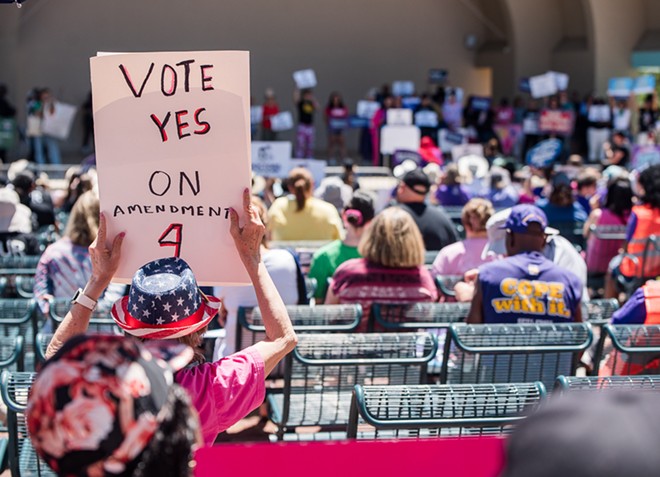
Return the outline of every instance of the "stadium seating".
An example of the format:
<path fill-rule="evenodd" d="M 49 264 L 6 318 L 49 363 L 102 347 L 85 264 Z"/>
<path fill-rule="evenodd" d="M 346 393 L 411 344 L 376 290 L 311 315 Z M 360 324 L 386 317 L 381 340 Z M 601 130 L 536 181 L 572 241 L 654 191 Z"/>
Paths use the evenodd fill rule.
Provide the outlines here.
<path fill-rule="evenodd" d="M 601 376 L 610 376 L 648 374 L 660 374 L 660 325 L 609 325 L 604 325 L 597 349 L 594 374 Z"/>

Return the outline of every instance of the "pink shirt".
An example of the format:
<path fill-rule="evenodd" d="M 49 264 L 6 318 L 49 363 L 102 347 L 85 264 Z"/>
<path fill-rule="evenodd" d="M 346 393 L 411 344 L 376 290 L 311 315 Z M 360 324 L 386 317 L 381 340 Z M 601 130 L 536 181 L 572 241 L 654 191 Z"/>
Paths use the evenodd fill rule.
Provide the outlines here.
<path fill-rule="evenodd" d="M 433 276 L 442 275 L 462 275 L 469 270 L 476 268 L 485 263 L 492 261 L 493 257 L 490 256 L 484 260 L 481 257 L 483 250 L 488 242 L 488 238 L 470 238 L 462 241 L 454 243 L 443 248 L 438 254 L 433 262 L 432 271 Z"/>
<path fill-rule="evenodd" d="M 263 358 L 253 346 L 214 362 L 183 369 L 175 375 L 175 381 L 187 391 L 199 416 L 205 445 L 212 445 L 219 434 L 240 420 L 262 403 L 265 396 L 265 374 Z"/>

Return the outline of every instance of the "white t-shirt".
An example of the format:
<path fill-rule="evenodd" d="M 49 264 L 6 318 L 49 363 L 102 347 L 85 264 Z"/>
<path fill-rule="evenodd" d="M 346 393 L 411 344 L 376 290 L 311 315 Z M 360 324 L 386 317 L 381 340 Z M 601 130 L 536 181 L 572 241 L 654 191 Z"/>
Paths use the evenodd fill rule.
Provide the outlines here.
<path fill-rule="evenodd" d="M 570 241 L 559 235 L 553 235 L 547 243 L 543 252 L 546 257 L 551 260 L 557 265 L 572 272 L 582 281 L 583 289 L 582 301 L 589 301 L 589 294 L 586 286 L 587 282 L 587 266 L 585 261 Z"/>
<path fill-rule="evenodd" d="M 214 288 L 214 296 L 222 299 L 227 312 L 227 317 L 223 335 L 216 340 L 213 361 L 236 352 L 237 311 L 239 306 L 248 307 L 257 306 L 257 300 L 253 286 L 219 286 Z M 264 252 L 262 256 L 263 261 L 285 305 L 293 305 L 298 303 L 297 270 L 295 261 L 291 253 L 282 249 L 272 249 Z"/>

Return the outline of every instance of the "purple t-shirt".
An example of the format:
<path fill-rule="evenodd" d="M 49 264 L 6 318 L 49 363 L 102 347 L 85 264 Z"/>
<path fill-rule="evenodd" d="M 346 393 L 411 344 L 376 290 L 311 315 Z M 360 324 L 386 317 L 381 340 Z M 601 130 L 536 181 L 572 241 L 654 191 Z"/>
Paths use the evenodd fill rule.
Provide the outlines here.
<path fill-rule="evenodd" d="M 519 253 L 505 259 L 483 265 L 479 269 L 479 277 L 483 298 L 483 323 L 524 323 L 573 322 L 576 311 L 580 305 L 583 285 L 575 274 L 557 266 L 538 252 Z"/>
<path fill-rule="evenodd" d="M 464 206 L 470 199 L 469 194 L 463 186 L 458 184 L 449 186 L 441 183 L 436 190 L 436 198 L 439 204 L 446 206 Z"/>
<path fill-rule="evenodd" d="M 175 381 L 187 391 L 198 414 L 201 425 L 203 438 L 206 445 L 212 445 L 219 434 L 240 420 L 262 403 L 265 396 L 265 372 L 263 359 L 256 348 L 252 346 L 215 362 L 202 364 L 181 370 L 175 376 Z"/>
<path fill-rule="evenodd" d="M 640 287 L 633 293 L 623 306 L 612 315 L 611 323 L 615 325 L 621 325 L 644 324 L 646 317 L 646 299 L 644 291 L 644 287 Z"/>

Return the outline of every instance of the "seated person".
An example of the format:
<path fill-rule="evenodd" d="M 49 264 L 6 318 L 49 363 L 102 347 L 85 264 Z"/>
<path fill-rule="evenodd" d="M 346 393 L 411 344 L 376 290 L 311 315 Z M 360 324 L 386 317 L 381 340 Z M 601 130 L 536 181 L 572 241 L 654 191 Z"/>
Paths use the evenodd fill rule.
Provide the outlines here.
<path fill-rule="evenodd" d="M 466 272 L 494 259 L 494 257 L 482 257 L 482 253 L 488 242 L 486 224 L 494 212 L 492 204 L 487 200 L 479 198 L 470 200 L 463 208 L 461 218 L 466 234 L 466 239 L 447 246 L 440 250 L 433 263 L 432 272 L 433 276 L 444 275 L 462 275 Z"/>
<path fill-rule="evenodd" d="M 375 215 L 373 199 L 367 192 L 356 191 L 342 213 L 342 217 L 346 231 L 346 237 L 342 240 L 336 240 L 318 249 L 314 254 L 308 274 L 310 278 L 316 279 L 317 283 L 315 298 L 317 304 L 323 303 L 328 290 L 328 281 L 332 276 L 339 265 L 350 259 L 359 258 L 358 245 L 365 230 Z"/>
<path fill-rule="evenodd" d="M 33 226 L 32 221 L 32 212 L 28 207 L 20 203 L 18 195 L 12 190 L 6 187 L 0 188 L 0 255 L 18 256 L 31 255 L 33 256 L 41 254 L 39 242 L 37 237 L 32 231 Z"/>
<path fill-rule="evenodd" d="M 420 232 L 409 214 L 397 207 L 391 207 L 378 214 L 367 229 L 360 242 L 358 249 L 363 258 L 348 260 L 338 267 L 334 275 L 326 299 L 326 304 L 349 303 L 360 303 L 363 308 L 363 320 L 357 331 L 365 331 L 372 303 L 400 303 L 435 302 L 438 298 L 437 288 L 430 273 L 424 266 L 424 247 Z"/>
<path fill-rule="evenodd" d="M 651 324 L 656 325 L 660 324 L 660 280 L 651 280 L 641 287 L 637 289 L 620 309 L 616 310 L 612 316 L 611 323 L 617 325 Z"/>
<path fill-rule="evenodd" d="M 199 421 L 186 392 L 174 382 L 174 375 L 193 355 L 192 348 L 175 342 L 155 341 L 145 344 L 118 336 L 76 335 L 45 363 L 31 389 L 26 416 L 31 441 L 37 453 L 61 476 L 90 476 L 97 475 L 145 477 L 159 475 L 183 477 L 192 476 L 193 452 L 201 443 Z"/>
<path fill-rule="evenodd" d="M 157 339 L 175 339 L 194 348 L 194 357 L 186 366 L 175 374 L 174 381 L 187 391 L 199 416 L 205 445 L 212 445 L 217 436 L 261 404 L 265 395 L 265 378 L 276 366 L 283 357 L 295 347 L 297 340 L 286 309 L 261 259 L 261 244 L 265 229 L 255 208 L 251 205 L 249 189 L 244 189 L 243 208 L 244 226 L 240 226 L 237 210 L 230 209 L 230 232 L 242 262 L 252 282 L 262 315 L 266 339 L 240 352 L 211 363 L 205 362 L 204 355 L 199 347 L 209 323 L 216 315 L 221 303 L 219 299 L 201 294 L 191 269 L 183 260 L 173 257 L 150 262 L 138 270 L 133 279 L 130 294 L 117 301 L 112 308 L 112 318 L 125 332 L 142 340 Z M 90 248 L 92 259 L 92 275 L 84 289 L 75 294 L 71 309 L 56 331 L 47 349 L 47 357 L 53 356 L 68 339 L 87 330 L 93 309 L 118 269 L 124 232 L 113 238 L 111 248 L 107 248 L 105 216 L 101 215 L 98 236 Z"/>
<path fill-rule="evenodd" d="M 65 230 L 64 236 L 46 248 L 40 258 L 36 268 L 34 290 L 34 297 L 43 313 L 49 313 L 49 299 L 54 298 L 71 298 L 77 289 L 84 286 L 93 274 L 92 262 L 88 248 L 96 236 L 99 228 L 99 199 L 94 191 L 87 191 L 79 198 L 73 208 Z M 110 309 L 111 305 L 123 295 L 126 287 L 120 284 L 109 284 L 107 289 L 102 294 L 99 301 L 99 306 L 103 309 Z"/>
<path fill-rule="evenodd" d="M 571 186 L 570 179 L 563 173 L 559 173 L 554 176 L 552 180 L 552 190 L 548 199 L 539 199 L 536 205 L 544 212 L 548 219 L 548 223 L 554 227 L 559 228 L 564 236 L 571 237 L 574 233 L 575 227 L 581 227 L 583 223 L 587 220 L 587 213 L 581 205 L 575 200 Z"/>
<path fill-rule="evenodd" d="M 543 255 L 546 239 L 547 218 L 539 208 L 531 205 L 519 205 L 512 208 L 505 225 L 507 258 L 482 265 L 479 269 L 475 291 L 467 321 L 471 323 L 538 323 L 557 322 L 564 323 L 582 320 L 580 305 L 582 294 L 582 284 L 574 274 L 557 266 Z"/>
<path fill-rule="evenodd" d="M 459 172 L 458 167 L 454 164 L 448 164 L 445 169 L 444 174 L 441 180 L 441 184 L 437 188 L 435 194 L 435 201 L 439 204 L 445 206 L 462 206 L 466 204 L 470 198 L 468 190 L 463 185 L 463 179 Z"/>

